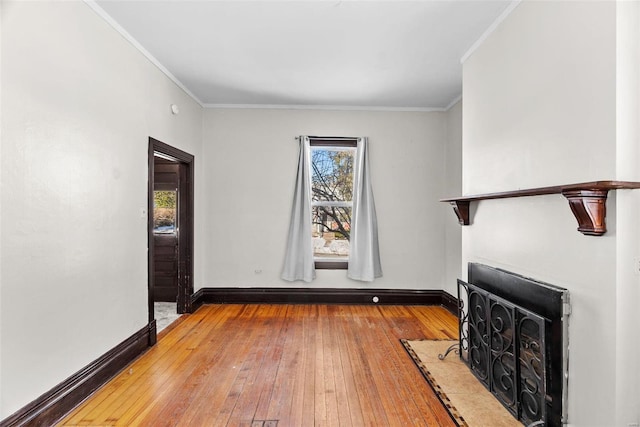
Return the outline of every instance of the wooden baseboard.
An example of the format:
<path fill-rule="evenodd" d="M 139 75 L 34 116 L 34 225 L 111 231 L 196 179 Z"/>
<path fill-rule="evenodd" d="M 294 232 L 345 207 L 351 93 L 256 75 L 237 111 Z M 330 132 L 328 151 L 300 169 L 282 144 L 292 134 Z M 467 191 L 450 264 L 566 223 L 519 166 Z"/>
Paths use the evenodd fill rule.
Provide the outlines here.
<path fill-rule="evenodd" d="M 306 304 L 376 304 L 389 305 L 393 304 L 404 305 L 441 305 L 457 316 L 458 300 L 443 290 L 385 289 L 346 289 L 324 288 L 202 288 L 192 295 L 192 303 L 194 310 L 203 304 L 226 303 Z M 373 301 L 377 296 L 377 302 Z"/>
<path fill-rule="evenodd" d="M 442 304 L 440 304 L 458 318 L 459 315 L 459 300 L 447 292 L 443 290 L 442 293 Z"/>
<path fill-rule="evenodd" d="M 0 422 L 0 427 L 53 425 L 96 390 L 126 366 L 134 359 L 147 350 L 155 338 L 156 325 L 155 320 L 103 355 L 32 402 Z"/>
<path fill-rule="evenodd" d="M 192 313 L 194 312 L 200 307 L 204 304 L 204 293 L 203 289 L 208 289 L 206 288 L 202 288 L 192 294 L 191 299 L 191 307 Z"/>

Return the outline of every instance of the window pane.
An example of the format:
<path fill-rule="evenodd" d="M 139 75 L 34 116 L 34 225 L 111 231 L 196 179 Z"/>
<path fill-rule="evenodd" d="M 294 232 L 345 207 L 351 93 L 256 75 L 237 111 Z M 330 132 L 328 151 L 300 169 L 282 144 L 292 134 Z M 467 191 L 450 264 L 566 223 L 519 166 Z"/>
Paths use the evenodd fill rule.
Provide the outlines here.
<path fill-rule="evenodd" d="M 168 234 L 175 233 L 176 229 L 176 211 L 177 191 L 154 191 L 154 233 Z"/>
<path fill-rule="evenodd" d="M 314 257 L 319 258 L 328 258 L 334 260 L 348 260 L 349 252 L 350 225 L 351 219 L 351 207 L 343 207 L 316 206 L 312 208 L 312 237 L 314 249 Z"/>
<path fill-rule="evenodd" d="M 333 149 L 313 148 L 311 153 L 312 155 L 311 163 L 312 173 L 312 201 L 352 201 L 354 151 L 349 149 Z"/>

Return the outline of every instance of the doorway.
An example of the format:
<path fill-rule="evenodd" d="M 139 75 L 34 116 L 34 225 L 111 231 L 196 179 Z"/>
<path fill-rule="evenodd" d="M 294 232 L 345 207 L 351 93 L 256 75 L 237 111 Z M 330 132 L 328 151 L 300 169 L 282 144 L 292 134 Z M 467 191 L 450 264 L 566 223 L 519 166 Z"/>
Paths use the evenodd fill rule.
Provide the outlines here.
<path fill-rule="evenodd" d="M 150 137 L 148 165 L 149 169 L 148 205 L 148 265 L 149 323 L 154 325 L 158 314 L 164 315 L 155 308 L 157 303 L 170 307 L 174 302 L 176 314 L 188 313 L 192 311 L 191 295 L 193 294 L 193 284 L 191 279 L 193 275 L 193 217 L 194 157 L 190 154 Z"/>

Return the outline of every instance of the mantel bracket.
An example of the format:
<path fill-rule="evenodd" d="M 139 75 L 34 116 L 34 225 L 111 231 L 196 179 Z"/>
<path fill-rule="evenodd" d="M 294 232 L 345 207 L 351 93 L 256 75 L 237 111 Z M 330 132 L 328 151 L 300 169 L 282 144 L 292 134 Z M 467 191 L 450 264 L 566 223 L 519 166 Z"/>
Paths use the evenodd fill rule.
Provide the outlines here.
<path fill-rule="evenodd" d="M 455 213 L 458 218 L 459 225 L 469 225 L 470 223 L 469 217 L 470 201 L 451 201 L 450 203 L 453 207 Z"/>
<path fill-rule="evenodd" d="M 640 189 L 640 182 L 622 181 L 596 181 L 582 183 L 502 192 L 498 193 L 481 194 L 440 200 L 451 204 L 460 225 L 470 225 L 470 202 L 484 200 L 555 194 L 561 194 L 567 198 L 572 212 L 578 223 L 578 231 L 586 235 L 595 236 L 600 236 L 606 233 L 606 202 L 609 190 L 632 189 Z"/>
<path fill-rule="evenodd" d="M 578 231 L 586 235 L 600 236 L 606 233 L 606 202 L 608 195 L 608 189 L 602 189 L 598 190 L 579 190 L 563 191 L 562 194 L 568 199 L 570 207 L 578 223 Z"/>

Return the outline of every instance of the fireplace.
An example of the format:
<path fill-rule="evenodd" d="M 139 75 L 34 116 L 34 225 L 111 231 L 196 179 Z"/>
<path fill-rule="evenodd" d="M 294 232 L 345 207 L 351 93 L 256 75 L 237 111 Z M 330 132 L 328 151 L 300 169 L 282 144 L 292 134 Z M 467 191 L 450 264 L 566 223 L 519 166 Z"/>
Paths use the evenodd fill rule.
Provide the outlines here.
<path fill-rule="evenodd" d="M 476 263 L 468 263 L 468 283 L 458 280 L 460 348 L 460 356 L 477 378 L 515 417 L 526 425 L 559 426 L 567 422 L 568 334 L 569 296 L 568 290 L 502 270 Z"/>

